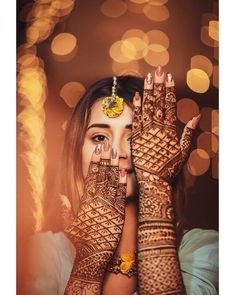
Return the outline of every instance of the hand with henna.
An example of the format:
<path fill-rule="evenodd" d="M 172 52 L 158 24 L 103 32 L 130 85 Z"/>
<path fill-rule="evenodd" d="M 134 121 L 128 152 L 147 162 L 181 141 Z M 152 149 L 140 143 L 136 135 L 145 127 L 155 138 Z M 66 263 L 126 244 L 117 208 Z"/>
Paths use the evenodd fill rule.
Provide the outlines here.
<path fill-rule="evenodd" d="M 126 182 L 126 170 L 119 171 L 118 164 L 118 157 L 117 152 L 113 148 L 110 158 L 110 150 L 109 146 L 106 142 L 104 145 L 97 145 L 91 161 L 87 177 L 86 176 L 84 193 L 82 198 L 77 216 L 73 217 L 70 211 L 70 206 L 69 201 L 64 199 L 63 212 L 66 217 L 67 225 L 64 231 L 75 247 L 76 255 L 73 267 L 68 283 L 66 287 L 65 294 L 101 294 L 103 277 L 105 273 L 107 266 L 119 242 L 124 222 L 125 210 Z"/>
<path fill-rule="evenodd" d="M 161 67 L 159 66 L 155 72 L 153 81 L 152 75 L 148 74 L 144 84 L 143 101 L 138 93 L 134 96 L 134 106 L 133 133 L 131 145 L 133 162 L 140 190 L 138 232 L 138 262 L 139 284 L 139 292 L 146 295 L 153 294 L 186 294 L 181 274 L 176 243 L 176 235 L 171 183 L 175 176 L 179 173 L 187 159 L 193 133 L 200 118 L 200 116 L 194 118 L 188 122 L 184 129 L 181 139 L 179 140 L 176 133 L 176 99 L 174 86 L 175 86 L 171 73 L 166 74 L 166 79 Z"/>

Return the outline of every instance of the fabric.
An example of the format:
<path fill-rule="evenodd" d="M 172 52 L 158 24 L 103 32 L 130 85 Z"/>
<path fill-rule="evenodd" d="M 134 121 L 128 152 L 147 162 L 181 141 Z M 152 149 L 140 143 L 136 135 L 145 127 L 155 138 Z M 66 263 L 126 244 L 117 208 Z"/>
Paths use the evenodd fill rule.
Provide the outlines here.
<path fill-rule="evenodd" d="M 63 232 L 55 233 L 50 232 L 37 233 L 30 238 L 30 264 L 28 268 L 29 273 L 28 277 L 27 286 L 28 294 L 41 295 L 63 295 L 65 288 L 71 272 L 75 255 L 75 250 L 73 246 Z M 184 284 L 188 295 L 213 295 L 218 294 L 218 233 L 214 230 L 193 229 L 185 233 L 179 249 L 179 255 Z"/>

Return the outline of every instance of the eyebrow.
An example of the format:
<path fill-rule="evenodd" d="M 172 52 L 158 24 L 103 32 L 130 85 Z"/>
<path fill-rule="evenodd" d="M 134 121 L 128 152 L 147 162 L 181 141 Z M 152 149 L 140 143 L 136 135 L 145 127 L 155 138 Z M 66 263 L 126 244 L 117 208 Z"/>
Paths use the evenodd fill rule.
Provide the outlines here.
<path fill-rule="evenodd" d="M 94 123 L 96 124 L 92 124 L 86 129 L 88 130 L 92 128 L 110 128 L 112 127 L 108 124 L 100 123 Z M 125 128 L 128 129 L 132 129 L 132 124 L 129 124 L 125 125 Z"/>

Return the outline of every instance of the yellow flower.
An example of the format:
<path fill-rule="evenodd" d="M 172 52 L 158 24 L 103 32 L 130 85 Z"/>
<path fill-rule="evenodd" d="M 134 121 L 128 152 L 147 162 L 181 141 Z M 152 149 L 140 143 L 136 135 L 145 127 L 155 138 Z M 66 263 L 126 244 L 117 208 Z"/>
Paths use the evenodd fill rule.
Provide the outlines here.
<path fill-rule="evenodd" d="M 114 118 L 118 116 L 122 113 L 123 109 L 123 98 L 116 96 L 115 98 L 115 102 L 111 97 L 107 97 L 103 99 L 102 104 L 103 110 L 106 115 L 111 118 Z"/>
<path fill-rule="evenodd" d="M 122 263 L 120 265 L 120 269 L 122 273 L 124 273 L 128 271 L 133 265 L 133 264 L 135 261 L 135 255 L 133 254 L 125 254 L 127 255 L 122 255 L 120 256 L 122 261 Z"/>
<path fill-rule="evenodd" d="M 120 266 L 120 269 L 122 273 L 124 273 L 128 271 L 131 267 L 133 263 L 134 262 L 130 262 L 128 261 L 126 262 L 122 262 Z"/>

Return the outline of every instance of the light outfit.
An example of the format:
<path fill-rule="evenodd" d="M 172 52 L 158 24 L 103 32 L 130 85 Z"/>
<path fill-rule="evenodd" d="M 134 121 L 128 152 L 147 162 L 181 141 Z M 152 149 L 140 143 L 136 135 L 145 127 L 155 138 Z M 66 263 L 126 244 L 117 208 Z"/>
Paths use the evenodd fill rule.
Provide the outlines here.
<path fill-rule="evenodd" d="M 75 255 L 75 249 L 66 236 L 61 232 L 55 233 L 49 232 L 38 233 L 30 238 L 30 254 L 29 275 L 27 283 L 28 294 L 37 295 L 63 295 L 65 288 L 70 275 Z M 212 230 L 192 229 L 184 234 L 179 250 L 179 256 L 183 278 L 187 293 L 193 295 L 213 295 L 218 294 L 218 231 Z"/>

